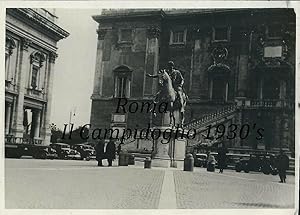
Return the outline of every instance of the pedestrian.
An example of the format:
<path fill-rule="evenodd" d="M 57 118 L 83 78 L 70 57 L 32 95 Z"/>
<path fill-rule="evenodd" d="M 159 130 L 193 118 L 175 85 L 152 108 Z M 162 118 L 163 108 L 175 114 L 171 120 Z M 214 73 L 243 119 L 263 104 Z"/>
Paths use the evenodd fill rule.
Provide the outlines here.
<path fill-rule="evenodd" d="M 115 157 L 116 149 L 115 143 L 111 140 L 110 140 L 105 143 L 107 143 L 106 147 L 104 147 L 105 156 L 108 162 L 108 166 L 112 166 L 112 164 L 113 160 L 117 157 Z"/>
<path fill-rule="evenodd" d="M 226 157 L 227 149 L 224 144 L 223 142 L 222 145 L 221 143 L 218 149 L 218 155 L 217 157 L 218 161 L 219 173 L 223 173 L 223 171 L 226 165 Z"/>
<path fill-rule="evenodd" d="M 104 150 L 104 141 L 102 140 L 100 140 L 97 144 L 95 148 L 96 152 L 96 159 L 98 162 L 98 166 L 103 166 L 102 161 L 105 157 Z"/>
<path fill-rule="evenodd" d="M 280 149 L 280 153 L 277 158 L 277 167 L 280 179 L 280 183 L 286 183 L 286 171 L 289 167 L 289 159 L 287 155 L 285 154 L 284 153 L 282 149 Z"/>

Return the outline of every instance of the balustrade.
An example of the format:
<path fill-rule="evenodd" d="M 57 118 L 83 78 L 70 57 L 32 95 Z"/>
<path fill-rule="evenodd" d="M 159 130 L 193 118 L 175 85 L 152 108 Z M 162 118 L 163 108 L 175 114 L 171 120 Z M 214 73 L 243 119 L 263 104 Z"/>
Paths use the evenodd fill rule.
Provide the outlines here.
<path fill-rule="evenodd" d="M 27 144 L 40 145 L 44 142 L 43 141 L 42 139 L 32 138 L 15 137 L 11 135 L 6 135 L 5 138 L 5 143 L 8 144 Z"/>

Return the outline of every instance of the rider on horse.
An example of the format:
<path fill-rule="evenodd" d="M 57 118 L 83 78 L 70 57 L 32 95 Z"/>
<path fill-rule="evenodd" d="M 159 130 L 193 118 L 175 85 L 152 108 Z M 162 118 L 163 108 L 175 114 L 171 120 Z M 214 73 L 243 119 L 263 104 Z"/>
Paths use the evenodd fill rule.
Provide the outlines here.
<path fill-rule="evenodd" d="M 177 95 L 182 108 L 184 105 L 183 92 L 184 94 L 183 89 L 184 79 L 180 71 L 175 69 L 174 67 L 174 63 L 173 61 L 169 61 L 167 65 L 167 67 L 166 71 L 169 75 L 172 81 L 172 83 L 173 87 L 177 94 Z M 160 91 L 156 94 L 154 102 L 157 103 L 160 101 L 161 97 L 161 91 Z M 147 76 L 152 78 L 156 78 L 159 76 L 157 75 L 153 75 L 147 74 Z"/>

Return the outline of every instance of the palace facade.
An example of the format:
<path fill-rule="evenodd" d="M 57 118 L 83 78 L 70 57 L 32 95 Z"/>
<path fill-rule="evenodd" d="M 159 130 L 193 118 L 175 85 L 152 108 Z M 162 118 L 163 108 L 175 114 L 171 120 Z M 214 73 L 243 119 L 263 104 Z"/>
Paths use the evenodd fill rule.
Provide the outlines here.
<path fill-rule="evenodd" d="M 189 140 L 189 144 L 196 144 L 202 141 L 207 134 L 207 126 L 214 128 L 223 123 L 229 135 L 232 123 L 237 125 L 235 138 L 229 139 L 225 135 L 221 138 L 229 147 L 236 148 L 274 150 L 282 148 L 294 151 L 295 117 L 294 109 L 295 91 L 295 14 L 293 9 L 195 9 L 159 10 L 127 9 L 125 10 L 103 10 L 101 15 L 93 16 L 94 21 L 99 22 L 96 67 L 92 98 L 91 121 L 92 127 L 101 128 L 145 128 L 156 120 L 148 113 L 116 113 L 118 98 L 127 98 L 129 102 L 136 102 L 151 101 L 157 91 L 158 85 L 157 80 L 145 77 L 145 73 L 156 74 L 159 69 L 165 68 L 168 61 L 172 60 L 185 78 L 184 88 L 189 97 L 188 103 L 185 114 L 185 128 L 196 129 L 197 135 L 195 139 Z M 262 139 L 257 138 L 257 128 L 263 128 L 263 135 Z M 216 134 L 216 129 L 211 131 Z"/>
<path fill-rule="evenodd" d="M 6 32 L 5 55 L 5 132 L 6 142 L 44 144 L 50 144 L 50 119 L 51 107 L 55 60 L 57 56 L 57 42 L 62 39 L 67 37 L 69 33 L 57 25 L 57 18 L 53 11 L 39 8 L 35 9 L 31 8 L 16 8 L 12 9 L 8 8 L 6 11 Z"/>

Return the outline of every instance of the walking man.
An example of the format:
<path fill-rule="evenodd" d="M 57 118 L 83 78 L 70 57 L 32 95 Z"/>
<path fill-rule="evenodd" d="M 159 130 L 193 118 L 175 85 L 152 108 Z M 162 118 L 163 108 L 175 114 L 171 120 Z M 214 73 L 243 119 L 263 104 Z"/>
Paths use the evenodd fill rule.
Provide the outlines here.
<path fill-rule="evenodd" d="M 96 159 L 98 162 L 98 166 L 103 166 L 102 161 L 102 159 L 105 159 L 104 152 L 104 141 L 102 140 L 100 140 L 96 146 L 95 148 L 96 152 Z"/>
<path fill-rule="evenodd" d="M 218 150 L 218 161 L 219 173 L 223 173 L 223 171 L 226 165 L 226 156 L 227 150 L 224 144 L 225 143 L 222 143 Z"/>
<path fill-rule="evenodd" d="M 288 156 L 284 154 L 283 150 L 281 148 L 280 153 L 277 158 L 277 166 L 280 179 L 280 183 L 286 183 L 286 171 L 289 167 L 289 160 Z"/>
<path fill-rule="evenodd" d="M 111 140 L 109 140 L 105 148 L 104 147 L 105 151 L 105 154 L 108 161 L 108 166 L 112 166 L 112 162 L 115 158 L 116 148 L 115 143 Z"/>

